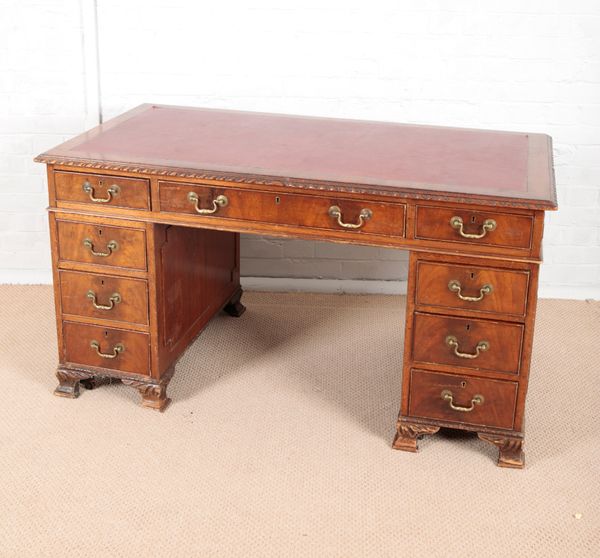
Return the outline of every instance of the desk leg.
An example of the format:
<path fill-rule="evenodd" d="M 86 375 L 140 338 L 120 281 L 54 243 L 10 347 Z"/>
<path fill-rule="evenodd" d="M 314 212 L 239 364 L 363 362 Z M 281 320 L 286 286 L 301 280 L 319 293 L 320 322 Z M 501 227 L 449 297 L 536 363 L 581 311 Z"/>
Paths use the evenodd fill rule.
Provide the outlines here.
<path fill-rule="evenodd" d="M 228 302 L 223 309 L 227 314 L 233 317 L 239 317 L 245 312 L 246 308 L 241 302 L 243 291 L 240 286 Z"/>
<path fill-rule="evenodd" d="M 131 379 L 122 379 L 123 384 L 136 388 L 142 397 L 142 406 L 160 411 L 161 412 L 165 410 L 171 401 L 167 396 L 167 386 L 171 379 L 174 372 L 174 366 L 171 366 L 167 372 L 166 371 L 158 382 L 149 382 Z"/>
<path fill-rule="evenodd" d="M 515 437 L 503 436 L 495 434 L 481 433 L 477 433 L 480 439 L 495 445 L 499 449 L 498 466 L 509 468 L 524 468 L 523 438 L 519 437 Z"/>
<path fill-rule="evenodd" d="M 418 448 L 417 442 L 419 438 L 426 434 L 434 434 L 438 432 L 440 427 L 429 425 L 406 422 L 400 419 L 397 424 L 397 432 L 393 444 L 393 448 L 405 451 L 417 452 Z"/>
<path fill-rule="evenodd" d="M 79 375 L 66 370 L 58 369 L 56 374 L 59 384 L 55 389 L 54 394 L 61 397 L 72 398 L 77 398 L 80 394 L 80 383 L 82 379 Z"/>

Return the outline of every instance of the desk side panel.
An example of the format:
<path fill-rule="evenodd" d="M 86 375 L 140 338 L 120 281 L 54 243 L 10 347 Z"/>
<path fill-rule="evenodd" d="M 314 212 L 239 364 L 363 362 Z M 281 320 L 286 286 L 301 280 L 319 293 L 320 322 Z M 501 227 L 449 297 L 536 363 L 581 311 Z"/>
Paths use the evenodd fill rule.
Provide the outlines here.
<path fill-rule="evenodd" d="M 150 296 L 152 319 L 152 346 L 153 358 L 157 365 L 154 369 L 155 377 L 160 377 L 183 352 L 191 341 L 195 338 L 217 312 L 222 309 L 239 289 L 239 234 L 235 233 L 157 224 L 151 226 L 151 244 L 155 290 Z"/>

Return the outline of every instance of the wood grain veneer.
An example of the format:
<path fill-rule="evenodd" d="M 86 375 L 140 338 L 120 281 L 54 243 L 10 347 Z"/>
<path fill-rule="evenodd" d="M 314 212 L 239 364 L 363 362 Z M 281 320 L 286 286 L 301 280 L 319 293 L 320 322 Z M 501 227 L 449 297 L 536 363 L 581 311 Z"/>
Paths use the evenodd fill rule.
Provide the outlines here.
<path fill-rule="evenodd" d="M 457 368 L 467 368 L 476 370 L 484 376 L 487 370 L 513 374 L 519 374 L 519 369 L 524 325 L 520 324 L 478 319 L 414 312 L 414 332 L 412 352 L 413 362 L 447 365 Z M 447 342 L 447 336 L 453 336 L 458 344 L 456 349 Z M 478 344 L 484 342 L 488 344 L 487 350 L 476 351 Z M 459 357 L 455 353 L 455 349 L 461 354 L 476 355 L 476 358 Z"/>
<path fill-rule="evenodd" d="M 97 210 L 105 207 L 109 209 L 117 207 L 144 210 L 150 210 L 150 191 L 148 179 L 131 178 L 102 174 L 66 172 L 55 172 L 54 177 L 56 202 L 72 202 L 92 206 Z"/>
<path fill-rule="evenodd" d="M 530 275 L 528 271 L 501 269 L 490 265 L 458 264 L 424 261 L 417 262 L 415 303 L 419 306 L 432 307 L 451 312 L 458 309 L 491 317 L 497 317 L 504 314 L 510 318 L 523 319 L 526 313 L 526 302 Z M 485 290 L 486 285 L 490 291 Z"/>
<path fill-rule="evenodd" d="M 126 278 L 116 276 L 85 273 L 69 271 L 60 271 L 60 288 L 62 309 L 65 314 L 86 319 L 99 320 L 106 320 L 130 323 L 136 325 L 147 326 L 149 322 L 148 309 L 148 286 L 146 280 Z"/>
<path fill-rule="evenodd" d="M 513 426 L 518 383 L 514 382 L 501 381 L 463 376 L 456 374 L 447 374 L 417 369 L 411 371 L 411 383 L 409 411 L 412 416 L 419 417 L 436 418 L 452 422 L 506 429 L 510 430 Z M 450 402 L 441 396 L 446 390 L 453 395 L 452 405 L 467 409 L 472 407 L 473 411 L 455 410 L 450 406 Z M 482 397 L 482 402 L 478 404 L 471 403 L 478 394 Z"/>

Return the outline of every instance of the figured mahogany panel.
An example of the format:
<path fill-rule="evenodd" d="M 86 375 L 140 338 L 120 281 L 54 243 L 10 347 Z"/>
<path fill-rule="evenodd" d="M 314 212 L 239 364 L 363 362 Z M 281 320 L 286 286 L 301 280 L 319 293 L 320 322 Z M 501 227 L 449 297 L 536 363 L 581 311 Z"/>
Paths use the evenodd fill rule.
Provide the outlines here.
<path fill-rule="evenodd" d="M 515 248 L 528 250 L 532 247 L 533 216 L 503 213 L 494 210 L 484 211 L 468 210 L 458 207 L 438 207 L 417 205 L 416 212 L 415 239 L 452 241 L 466 245 L 500 247 Z M 484 231 L 484 223 L 491 218 L 495 223 L 495 230 L 488 230 L 482 238 L 466 238 L 460 234 L 460 230 L 451 225 L 451 220 L 455 217 L 460 217 L 463 222 L 463 233 L 467 235 L 481 235 Z"/>
<path fill-rule="evenodd" d="M 67 363 L 112 369 L 117 371 L 145 375 L 150 375 L 149 334 L 64 321 L 63 330 L 65 349 L 65 359 Z M 98 343 L 98 349 L 92 346 L 92 342 Z M 99 352 L 106 356 L 100 356 Z"/>
<path fill-rule="evenodd" d="M 440 364 L 473 369 L 483 371 L 487 370 L 518 374 L 520 361 L 524 325 L 519 324 L 458 317 L 444 316 L 415 312 L 413 336 L 412 357 L 415 362 Z M 448 336 L 454 337 L 458 346 L 449 343 Z M 467 355 L 478 355 L 473 358 L 457 356 L 456 352 Z M 487 350 L 480 347 L 483 342 L 487 343 Z"/>
<path fill-rule="evenodd" d="M 57 201 L 65 201 L 89 204 L 99 208 L 115 207 L 148 210 L 150 209 L 149 179 L 120 177 L 109 175 L 67 172 L 55 172 L 54 177 Z"/>
<path fill-rule="evenodd" d="M 415 417 L 431 418 L 461 423 L 508 429 L 513 428 L 518 384 L 513 382 L 487 379 L 433 372 L 425 370 L 411 369 L 409 404 L 409 415 Z"/>
<path fill-rule="evenodd" d="M 122 227 L 106 226 L 102 224 L 70 222 L 57 220 L 59 261 L 67 261 L 89 263 L 100 265 L 130 268 L 141 270 L 146 270 L 146 249 L 145 234 L 143 230 L 133 229 Z"/>
<path fill-rule="evenodd" d="M 205 186 L 175 182 L 159 181 L 161 211 L 197 215 L 199 219 L 210 219 L 210 215 L 199 215 L 195 208 L 196 204 L 201 209 L 216 209 L 212 215 L 222 218 L 316 228 L 348 231 L 348 234 L 404 236 L 406 205 L 402 204 L 360 201 L 346 198 L 272 193 L 223 187 Z M 333 205 L 340 209 L 342 222 L 361 226 L 358 228 L 345 228 L 328 212 Z M 212 203 L 220 196 L 226 196 L 228 205 L 216 206 Z M 370 211 L 370 217 L 361 220 L 360 214 L 364 210 Z M 190 191 L 197 195 L 198 202 L 192 201 L 188 198 Z"/>
<path fill-rule="evenodd" d="M 464 309 L 475 313 L 498 314 L 509 314 L 523 318 L 525 314 L 530 273 L 527 271 L 502 269 L 490 266 L 452 264 L 429 261 L 418 261 L 416 272 L 416 305 L 435 306 L 445 310 Z"/>
<path fill-rule="evenodd" d="M 235 233 L 174 226 L 158 226 L 157 236 L 163 238 L 157 247 L 157 275 L 159 280 L 158 297 L 158 305 L 160 310 L 159 335 L 161 342 L 161 370 L 165 370 L 176 357 L 186 348 L 188 344 L 208 322 L 213 315 L 228 301 L 239 286 L 239 258 L 238 249 L 239 235 Z"/>
<path fill-rule="evenodd" d="M 148 289 L 146 280 L 142 280 L 105 275 L 68 271 L 60 271 L 60 287 L 62 311 L 67 314 L 85 317 L 92 319 L 104 319 L 146 325 L 148 324 Z"/>

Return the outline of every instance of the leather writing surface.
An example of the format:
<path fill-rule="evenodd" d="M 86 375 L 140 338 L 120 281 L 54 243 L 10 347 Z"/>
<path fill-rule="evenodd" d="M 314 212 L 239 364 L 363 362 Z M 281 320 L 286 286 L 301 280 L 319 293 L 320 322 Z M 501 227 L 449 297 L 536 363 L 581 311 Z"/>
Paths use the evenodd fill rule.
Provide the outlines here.
<path fill-rule="evenodd" d="M 146 105 L 133 111 L 51 151 L 47 154 L 93 161 L 107 161 L 280 177 L 405 188 L 411 186 L 422 189 L 533 199 L 551 199 L 551 186 L 533 188 L 529 183 L 530 134 L 517 133 L 295 116 L 221 110 Z"/>

